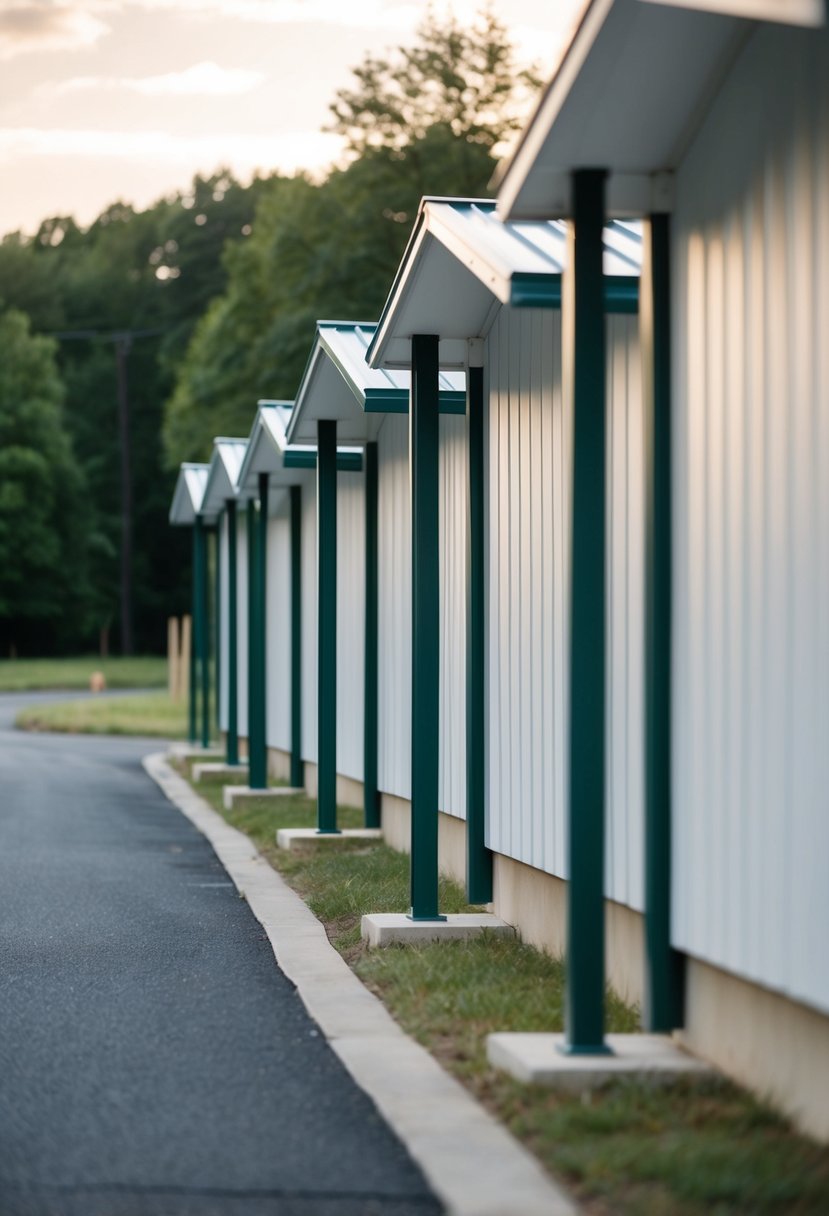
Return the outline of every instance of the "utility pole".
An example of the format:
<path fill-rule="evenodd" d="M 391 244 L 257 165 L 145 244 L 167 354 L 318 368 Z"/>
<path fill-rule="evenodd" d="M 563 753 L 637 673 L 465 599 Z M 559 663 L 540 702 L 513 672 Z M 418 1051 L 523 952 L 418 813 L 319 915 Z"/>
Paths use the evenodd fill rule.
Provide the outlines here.
<path fill-rule="evenodd" d="M 120 504 L 121 526 L 120 571 L 120 604 L 121 650 L 125 656 L 133 653 L 133 497 L 131 435 L 127 366 L 127 358 L 135 338 L 154 336 L 165 332 L 164 328 L 148 328 L 110 332 L 96 329 L 56 332 L 50 335 L 60 341 L 88 340 L 113 343 L 116 362 L 118 428 L 120 455 Z"/>
<path fill-rule="evenodd" d="M 133 651 L 133 587 L 132 583 L 133 511 L 131 437 L 126 359 L 131 347 L 132 336 L 128 331 L 113 337 L 116 357 L 118 419 L 120 447 L 121 550 L 120 555 L 121 647 L 123 655 L 131 655 Z"/>

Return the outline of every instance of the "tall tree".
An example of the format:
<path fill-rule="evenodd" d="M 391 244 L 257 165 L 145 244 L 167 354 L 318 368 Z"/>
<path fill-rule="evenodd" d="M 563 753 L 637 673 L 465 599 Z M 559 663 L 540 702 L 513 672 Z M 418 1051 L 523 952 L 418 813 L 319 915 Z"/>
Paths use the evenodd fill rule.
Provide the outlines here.
<path fill-rule="evenodd" d="M 441 21 L 431 4 L 417 32 L 416 44 L 396 48 L 384 56 L 368 55 L 354 71 L 356 85 L 338 90 L 330 108 L 333 116 L 332 129 L 345 137 L 350 151 L 359 157 L 373 149 L 384 148 L 404 152 L 425 139 L 435 128 L 443 128 L 458 140 L 495 153 L 521 125 L 528 102 L 541 83 L 535 68 L 519 66 L 505 26 L 487 5 L 470 24 L 462 24 L 452 12 Z"/>
<path fill-rule="evenodd" d="M 62 412 L 63 388 L 56 366 L 54 342 L 31 334 L 27 316 L 11 309 L 0 315 L 0 559 L 0 644 L 5 652 L 26 649 L 31 653 L 47 653 L 59 648 L 72 630 L 82 631 L 90 608 L 91 594 L 88 578 L 88 560 L 91 537 L 82 476 L 73 454 Z"/>
<path fill-rule="evenodd" d="M 293 397 L 300 379 L 318 317 L 345 317 L 370 321 L 379 315 L 401 256 L 420 198 L 430 193 L 479 197 L 485 193 L 494 168 L 493 151 L 515 126 L 520 102 L 537 83 L 532 71 L 518 71 L 505 28 L 487 11 L 469 28 L 461 28 L 453 17 L 441 22 L 431 13 L 420 29 L 418 44 L 392 52 L 384 59 L 370 57 L 355 71 L 356 87 L 340 91 L 334 103 L 335 129 L 346 136 L 353 158 L 318 185 L 302 178 L 274 180 L 264 186 L 249 239 L 226 248 L 227 287 L 201 320 L 182 363 L 165 413 L 164 436 L 167 459 L 174 468 L 183 460 L 209 457 L 213 435 L 248 433 L 257 396 Z"/>

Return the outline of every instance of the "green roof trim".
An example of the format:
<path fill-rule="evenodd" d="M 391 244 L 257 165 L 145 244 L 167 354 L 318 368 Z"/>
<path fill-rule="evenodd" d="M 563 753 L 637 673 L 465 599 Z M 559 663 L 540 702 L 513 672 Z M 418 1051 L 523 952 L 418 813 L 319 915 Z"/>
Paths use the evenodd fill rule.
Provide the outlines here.
<path fill-rule="evenodd" d="M 404 389 L 377 389 L 367 388 L 365 392 L 364 409 L 366 413 L 398 413 L 403 414 L 408 413 L 409 403 L 409 391 Z"/>
<path fill-rule="evenodd" d="M 510 290 L 510 306 L 531 308 L 535 307 L 560 308 L 562 293 L 560 274 L 544 273 L 518 272 L 512 275 Z"/>
<path fill-rule="evenodd" d="M 639 307 L 639 278 L 635 276 L 604 276 L 604 296 L 605 312 L 613 314 L 637 314 Z"/>
<path fill-rule="evenodd" d="M 283 467 L 287 469 L 317 469 L 317 451 L 295 450 L 288 448 L 284 451 Z M 340 451 L 337 455 L 337 471 L 361 471 L 363 466 L 363 457 L 361 451 Z"/>

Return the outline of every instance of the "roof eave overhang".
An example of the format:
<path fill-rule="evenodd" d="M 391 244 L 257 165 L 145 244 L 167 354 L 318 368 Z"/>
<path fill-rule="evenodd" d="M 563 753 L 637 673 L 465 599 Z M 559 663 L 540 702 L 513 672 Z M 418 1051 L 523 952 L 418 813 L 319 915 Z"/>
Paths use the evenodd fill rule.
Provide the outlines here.
<path fill-rule="evenodd" d="M 727 12 L 646 0 L 592 0 L 554 75 L 510 158 L 497 173 L 498 215 L 505 220 L 563 218 L 572 216 L 571 173 L 580 168 L 606 168 L 606 214 L 620 218 L 673 209 L 673 175 L 731 66 L 756 27 L 756 21 Z"/>

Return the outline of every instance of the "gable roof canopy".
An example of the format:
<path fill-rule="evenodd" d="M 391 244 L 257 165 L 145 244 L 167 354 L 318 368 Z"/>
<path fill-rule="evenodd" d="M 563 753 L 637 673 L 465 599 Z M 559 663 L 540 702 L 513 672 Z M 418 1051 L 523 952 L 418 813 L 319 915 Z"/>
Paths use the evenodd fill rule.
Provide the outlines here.
<path fill-rule="evenodd" d="M 169 513 L 169 522 L 175 526 L 193 526 L 197 516 L 201 511 L 208 473 L 208 465 L 199 463 L 183 463 L 180 468 Z"/>
<path fill-rule="evenodd" d="M 537 219 L 571 215 L 570 174 L 576 168 L 606 168 L 609 172 L 606 195 L 608 215 L 640 215 L 671 209 L 671 173 L 677 168 L 713 96 L 737 55 L 756 27 L 751 16 L 798 24 L 820 24 L 825 10 L 820 0 L 589 0 L 572 39 L 509 159 L 497 171 L 498 212 L 505 220 Z"/>
<path fill-rule="evenodd" d="M 287 437 L 291 444 L 316 443 L 316 421 L 328 419 L 338 422 L 338 439 L 352 443 L 363 443 L 375 438 L 384 413 L 408 413 L 411 375 L 406 371 L 388 371 L 369 368 L 365 358 L 376 328 L 373 323 L 319 321 L 316 337 L 297 395 Z M 464 376 L 441 374 L 441 409 L 451 412 L 463 412 L 465 408 L 465 383 Z"/>
<path fill-rule="evenodd" d="M 256 494 L 258 485 L 258 475 L 268 473 L 271 486 L 278 489 L 302 483 L 302 471 L 316 468 L 317 450 L 315 445 L 288 445 L 287 432 L 294 406 L 294 402 L 261 400 L 258 404 L 257 412 L 236 483 L 238 493 Z M 340 470 L 359 471 L 362 467 L 362 452 L 360 448 L 338 448 L 337 465 Z"/>
<path fill-rule="evenodd" d="M 247 439 L 219 437 L 214 440 L 214 451 L 209 467 L 202 508 L 203 515 L 210 522 L 214 522 L 224 508 L 227 500 L 251 495 L 239 496 L 236 484 L 247 444 Z"/>
<path fill-rule="evenodd" d="M 462 368 L 465 364 L 468 338 L 485 337 L 501 305 L 520 307 L 561 307 L 561 276 L 567 259 L 567 225 L 559 220 L 505 223 L 497 217 L 492 201 L 423 198 L 413 231 L 369 348 L 368 359 L 372 367 L 409 367 L 411 356 L 410 338 L 417 333 L 437 333 L 441 339 L 440 358 L 443 368 Z M 636 311 L 638 296 L 638 279 L 641 272 L 641 229 L 639 224 L 614 222 L 605 229 L 604 273 L 608 278 L 606 297 L 609 311 Z"/>

